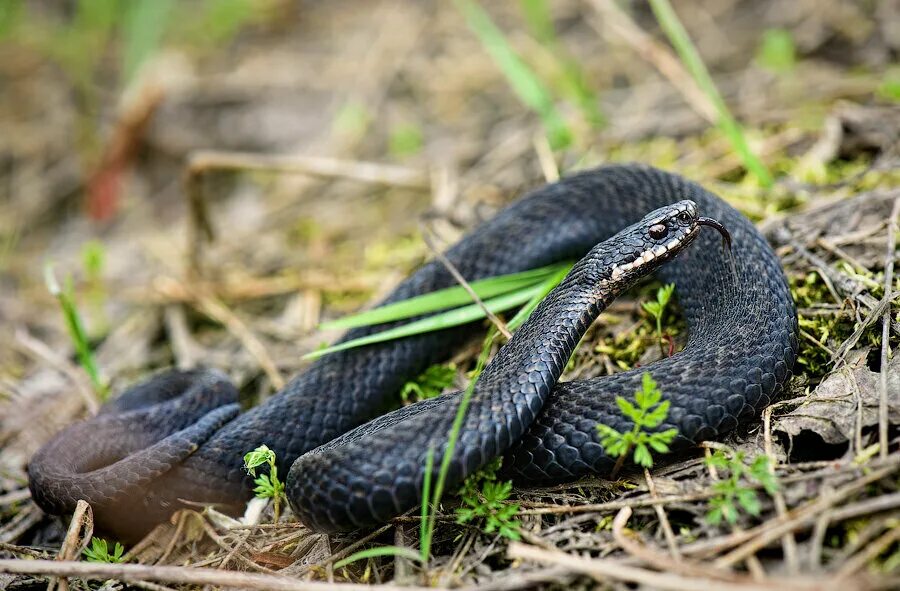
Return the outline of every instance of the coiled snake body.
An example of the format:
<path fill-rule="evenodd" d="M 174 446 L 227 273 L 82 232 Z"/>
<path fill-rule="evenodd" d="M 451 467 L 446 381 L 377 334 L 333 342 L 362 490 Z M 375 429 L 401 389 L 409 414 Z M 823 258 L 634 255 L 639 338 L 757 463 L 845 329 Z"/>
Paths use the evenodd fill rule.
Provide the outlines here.
<path fill-rule="evenodd" d="M 523 483 L 559 482 L 590 473 L 608 474 L 614 463 L 599 443 L 596 426 L 600 422 L 624 432 L 632 426 L 615 405 L 616 395 L 629 396 L 639 387 L 642 372 L 651 372 L 671 406 L 662 429 L 677 428 L 676 448 L 721 435 L 759 412 L 786 381 L 796 355 L 796 314 L 777 256 L 749 221 L 710 192 L 675 175 L 644 166 L 620 165 L 580 173 L 533 191 L 466 236 L 445 255 L 468 280 L 532 269 L 566 259 L 583 258 L 497 355 L 478 381 L 451 463 L 449 486 L 500 454 L 504 455 L 503 472 Z M 292 507 L 304 523 L 325 532 L 375 525 L 415 506 L 420 498 L 427 450 L 434 448 L 438 465 L 460 397 L 448 394 L 380 416 L 405 382 L 442 360 L 473 334 L 469 326 L 336 353 L 322 358 L 261 406 L 240 414 L 234 389 L 220 373 L 211 371 L 168 372 L 126 392 L 94 418 L 65 429 L 35 455 L 29 465 L 30 488 L 37 503 L 51 514 L 71 511 L 79 498 L 91 502 L 99 525 L 124 539 L 134 538 L 178 508 L 181 500 L 220 503 L 236 509 L 249 497 L 251 488 L 241 458 L 263 442 L 276 452 Z M 570 354 L 599 311 L 637 278 L 656 269 L 663 282 L 673 282 L 690 334 L 685 350 L 641 369 L 577 382 L 557 382 Z M 386 301 L 391 302 L 456 284 L 440 262 L 430 262 L 399 285 Z M 717 219 L 731 232 L 733 246 L 729 256 L 713 232 L 699 232 L 698 214 Z M 343 339 L 357 338 L 385 327 L 353 329 Z"/>

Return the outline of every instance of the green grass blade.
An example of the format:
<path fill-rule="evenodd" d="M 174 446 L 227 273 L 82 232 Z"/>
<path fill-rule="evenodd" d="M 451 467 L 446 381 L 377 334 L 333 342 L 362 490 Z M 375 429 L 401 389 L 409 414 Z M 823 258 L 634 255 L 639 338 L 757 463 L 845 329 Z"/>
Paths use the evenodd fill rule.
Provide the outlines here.
<path fill-rule="evenodd" d="M 124 46 L 123 57 L 123 69 L 126 79 L 130 80 L 136 73 L 141 65 L 157 50 L 167 28 L 174 4 L 173 0 L 134 0 L 124 5 L 124 17 L 122 25 L 122 34 Z"/>
<path fill-rule="evenodd" d="M 514 92 L 524 104 L 536 112 L 541 118 L 551 147 L 555 149 L 565 148 L 572 143 L 572 133 L 558 112 L 551 96 L 535 73 L 521 59 L 511 47 L 503 34 L 480 5 L 472 0 L 456 0 L 457 6 L 465 17 L 468 25 L 478 37 L 484 47 L 505 76 Z"/>
<path fill-rule="evenodd" d="M 740 125 L 731 114 L 716 87 L 702 59 L 668 0 L 650 0 L 651 7 L 657 19 L 685 66 L 701 89 L 715 106 L 718 113 L 718 125 L 728 139 L 749 172 L 754 175 L 763 187 L 770 187 L 773 183 L 772 176 L 767 168 L 750 149 Z"/>
<path fill-rule="evenodd" d="M 44 268 L 44 279 L 48 290 L 57 300 L 60 305 L 67 328 L 71 338 L 80 364 L 89 377 L 94 388 L 101 400 L 105 400 L 108 390 L 100 376 L 83 322 L 75 304 L 71 281 L 67 281 L 65 288 L 61 287 L 53 272 L 52 265 L 48 263 Z"/>
<path fill-rule="evenodd" d="M 516 314 L 507 324 L 507 328 L 512 331 L 516 329 L 524 323 L 538 305 L 566 276 L 574 264 L 568 264 L 561 267 L 552 275 L 547 278 L 536 288 L 533 296 Z"/>
<path fill-rule="evenodd" d="M 429 536 L 428 526 L 429 514 L 429 505 L 431 498 L 431 484 L 434 461 L 434 449 L 429 447 L 426 457 L 425 472 L 423 480 L 423 487 L 421 505 L 420 536 L 420 549 L 421 559 L 423 563 L 427 562 L 430 552 L 431 540 Z"/>
<path fill-rule="evenodd" d="M 432 507 L 436 509 L 439 505 L 445 486 L 447 476 L 460 431 L 473 393 L 478 380 L 487 362 L 493 341 L 498 333 L 496 327 L 492 326 L 486 337 L 471 380 L 460 398 L 460 402 L 449 435 L 447 445 L 442 457 L 440 468 L 432 497 Z M 429 516 L 426 531 L 426 537 L 429 547 L 423 549 L 423 555 L 430 551 L 430 543 L 433 538 L 433 534 L 436 522 L 436 511 L 433 510 Z"/>
<path fill-rule="evenodd" d="M 314 359 L 332 353 L 362 346 L 444 329 L 469 323 L 485 317 L 484 311 L 478 304 L 471 304 L 392 328 L 387 330 L 307 353 L 302 359 Z M 485 307 L 493 313 L 501 312 L 524 304 L 530 301 L 540 288 L 540 285 L 523 289 L 484 301 Z"/>
<path fill-rule="evenodd" d="M 319 328 L 325 330 L 355 328 L 406 319 L 467 304 L 472 301 L 471 295 L 461 286 L 454 286 L 404 300 L 321 324 Z M 556 273 L 563 263 L 517 273 L 497 276 L 471 282 L 470 286 L 482 300 L 510 293 L 536 284 L 542 281 L 548 276 Z"/>
<path fill-rule="evenodd" d="M 356 552 L 334 564 L 334 568 L 341 568 L 361 559 L 386 556 L 397 556 L 420 562 L 421 558 L 419 554 L 412 549 L 398 546 L 378 546 L 380 547 L 370 548 Z"/>

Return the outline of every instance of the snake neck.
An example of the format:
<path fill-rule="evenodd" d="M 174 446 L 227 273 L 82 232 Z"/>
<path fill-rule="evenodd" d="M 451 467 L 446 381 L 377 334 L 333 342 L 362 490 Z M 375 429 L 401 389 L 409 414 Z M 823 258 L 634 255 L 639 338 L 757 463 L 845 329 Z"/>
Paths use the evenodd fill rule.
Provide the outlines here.
<path fill-rule="evenodd" d="M 518 403 L 523 395 L 531 408 L 538 408 L 561 375 L 570 357 L 587 330 L 600 313 L 622 290 L 619 286 L 610 286 L 606 280 L 600 279 L 588 263 L 581 261 L 553 291 L 546 297 L 482 372 L 477 389 L 506 393 L 503 397 Z"/>

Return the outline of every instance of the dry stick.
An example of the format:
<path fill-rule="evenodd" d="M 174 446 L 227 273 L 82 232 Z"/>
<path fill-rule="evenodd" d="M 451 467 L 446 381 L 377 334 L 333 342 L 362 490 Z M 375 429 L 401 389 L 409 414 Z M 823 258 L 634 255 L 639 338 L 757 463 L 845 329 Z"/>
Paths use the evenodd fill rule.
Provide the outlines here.
<path fill-rule="evenodd" d="M 190 567 L 162 566 L 149 566 L 134 564 L 109 564 L 78 562 L 62 562 L 47 560 L 26 560 L 6 559 L 0 561 L 0 573 L 78 577 L 93 580 L 114 579 L 131 583 L 143 580 L 159 581 L 180 584 L 209 585 L 265 591 L 423 591 L 435 588 L 391 585 L 364 585 L 344 583 L 307 582 L 284 576 Z"/>
<path fill-rule="evenodd" d="M 673 531 L 664 509 L 660 503 L 653 506 L 659 520 L 671 554 L 676 562 L 681 560 L 681 554 Z M 647 484 L 648 490 L 652 498 L 659 499 L 657 491 L 648 469 L 644 467 L 644 477 Z M 630 515 L 631 510 L 628 509 Z"/>
<path fill-rule="evenodd" d="M 533 137 L 533 144 L 546 182 L 551 183 L 558 181 L 560 177 L 559 169 L 554 157 L 549 141 L 545 133 L 539 132 Z"/>
<path fill-rule="evenodd" d="M 47 363 L 52 367 L 60 372 L 73 383 L 84 401 L 87 408 L 91 414 L 96 414 L 100 406 L 100 402 L 95 391 L 86 380 L 83 373 L 73 364 L 53 350 L 43 342 L 32 336 L 26 328 L 18 328 L 15 332 L 15 341 L 23 352 L 40 360 Z"/>
<path fill-rule="evenodd" d="M 888 454 L 888 405 L 887 376 L 888 358 L 890 351 L 889 341 L 891 316 L 890 302 L 892 298 L 894 262 L 896 249 L 895 234 L 897 230 L 897 219 L 900 214 L 900 198 L 896 198 L 894 202 L 891 214 L 888 221 L 886 257 L 885 261 L 884 298 L 888 303 L 882 318 L 882 341 L 879 391 L 879 452 L 882 459 L 886 458 Z"/>
<path fill-rule="evenodd" d="M 668 556 L 651 548 L 628 535 L 625 529 L 633 511 L 627 507 L 620 510 L 613 521 L 612 528 L 613 537 L 618 545 L 630 555 L 661 570 L 669 571 L 686 576 L 699 577 L 706 577 L 738 583 L 753 583 L 753 580 L 743 575 L 708 566 L 704 566 L 694 561 L 674 560 Z M 634 532 L 634 537 L 639 538 L 639 534 Z"/>
<path fill-rule="evenodd" d="M 78 500 L 65 537 L 56 558 L 57 561 L 70 561 L 78 557 L 86 547 L 93 534 L 93 517 L 90 505 L 85 500 Z M 47 587 L 47 591 L 53 591 L 58 584 L 60 591 L 68 591 L 68 582 L 63 578 L 52 578 Z M 79 536 L 84 528 L 84 537 Z"/>
<path fill-rule="evenodd" d="M 275 389 L 279 390 L 284 387 L 285 381 L 265 347 L 248 326 L 225 305 L 220 300 L 194 289 L 189 284 L 181 284 L 180 287 L 192 295 L 195 303 L 201 312 L 221 324 L 240 341 L 243 346 L 257 362 L 269 379 Z"/>
<path fill-rule="evenodd" d="M 776 462 L 773 450 L 771 431 L 771 418 L 773 408 L 770 404 L 764 411 L 763 415 L 764 437 L 764 447 L 765 453 L 769 460 L 768 469 L 773 478 L 775 477 L 775 466 Z M 789 532 L 782 537 L 782 545 L 789 573 L 796 574 L 799 570 L 799 553 L 795 537 Z M 778 516 L 784 518 L 788 512 L 787 505 L 783 494 L 779 486 L 772 496 Z"/>
<path fill-rule="evenodd" d="M 666 77 L 681 94 L 696 113 L 715 126 L 719 123 L 719 117 L 715 106 L 701 90 L 676 56 L 642 29 L 612 0 L 592 0 L 592 4 L 601 18 L 601 23 L 628 43 L 643 58 L 654 66 L 662 75 Z"/>
<path fill-rule="evenodd" d="M 895 542 L 900 540 L 900 527 L 894 525 L 893 527 L 889 527 L 888 530 L 864 549 L 855 555 L 842 566 L 836 575 L 838 579 L 845 579 L 856 574 L 870 562 L 883 552 Z"/>
<path fill-rule="evenodd" d="M 487 317 L 496 327 L 496 328 L 508 341 L 512 336 L 505 323 L 492 312 L 488 309 L 483 301 L 476 293 L 467 281 L 452 262 L 436 247 L 430 229 L 423 224 L 421 229 L 424 241 L 426 245 L 436 258 L 470 296 L 477 305 L 483 310 Z"/>
<path fill-rule="evenodd" d="M 199 272 L 200 254 L 203 237 L 210 241 L 215 237 L 202 189 L 202 177 L 211 170 L 254 170 L 285 173 L 294 173 L 325 178 L 343 178 L 369 183 L 416 188 L 428 188 L 428 175 L 422 171 L 399 166 L 314 156 L 292 155 L 270 155 L 250 153 L 202 150 L 190 154 L 184 176 L 184 185 L 189 204 L 192 222 L 189 226 L 189 238 L 188 242 L 190 270 L 195 273 Z"/>
<path fill-rule="evenodd" d="M 588 575 L 601 582 L 612 580 L 631 582 L 650 587 L 670 591 L 708 591 L 713 588 L 719 591 L 762 591 L 810 589 L 820 590 L 833 588 L 825 581 L 810 581 L 792 580 L 789 586 L 777 586 L 771 583 L 736 583 L 717 580 L 713 581 L 708 578 L 690 578 L 675 574 L 663 573 L 625 565 L 611 559 L 586 559 L 559 551 L 546 550 L 518 542 L 511 542 L 506 555 L 512 559 L 528 560 L 567 567 L 573 571 Z M 843 591 L 848 591 L 852 586 L 845 583 Z"/>
<path fill-rule="evenodd" d="M 754 537 L 715 561 L 716 566 L 727 567 L 755 553 L 786 533 L 793 531 L 812 523 L 820 512 L 832 507 L 866 486 L 881 479 L 895 471 L 897 467 L 893 466 L 874 471 L 850 484 L 788 513 L 785 518 L 779 517 L 762 526 L 746 531 L 752 533 Z"/>

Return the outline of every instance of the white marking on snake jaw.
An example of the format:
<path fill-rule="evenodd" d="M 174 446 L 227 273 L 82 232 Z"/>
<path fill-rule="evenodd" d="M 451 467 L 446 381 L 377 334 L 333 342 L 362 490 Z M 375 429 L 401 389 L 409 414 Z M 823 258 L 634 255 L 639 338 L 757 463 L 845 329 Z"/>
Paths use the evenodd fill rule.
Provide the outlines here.
<path fill-rule="evenodd" d="M 623 275 L 623 271 L 621 267 L 617 266 L 612 269 L 611 277 L 614 281 L 618 279 Z"/>
<path fill-rule="evenodd" d="M 657 247 L 653 250 L 653 252 L 654 256 L 658 257 L 663 255 L 667 250 L 667 248 L 665 245 L 661 245 Z"/>
<path fill-rule="evenodd" d="M 645 263 L 649 263 L 650 262 L 654 259 L 654 254 L 650 251 L 645 251 L 641 257 Z"/>

